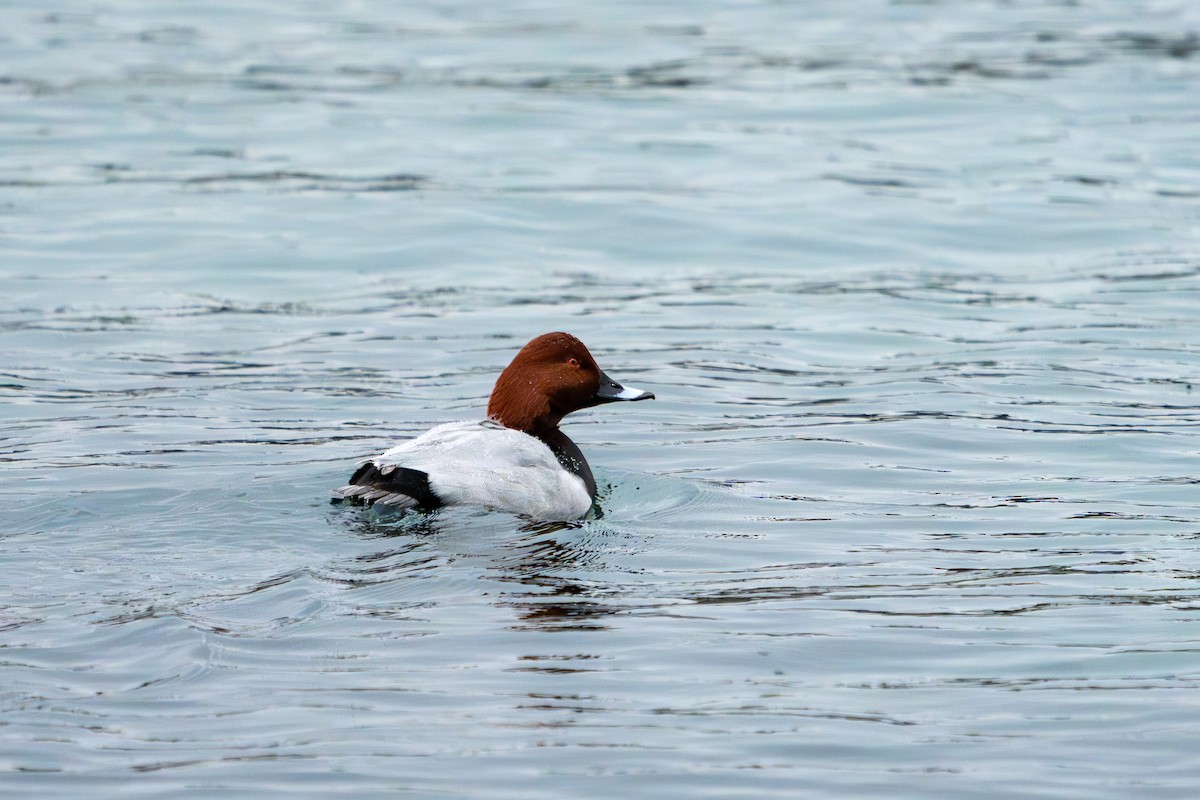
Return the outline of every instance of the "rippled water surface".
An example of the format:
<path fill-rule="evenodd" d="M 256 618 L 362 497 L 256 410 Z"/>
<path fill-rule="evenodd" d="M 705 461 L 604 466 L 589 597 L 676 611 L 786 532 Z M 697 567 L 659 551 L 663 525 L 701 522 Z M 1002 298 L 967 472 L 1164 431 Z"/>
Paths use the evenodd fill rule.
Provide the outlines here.
<path fill-rule="evenodd" d="M 1200 780 L 1200 324 L 1200 6 L 1185 0 L 547 3 L 98 2 L 0 5 L 0 785 L 6 797 L 1193 798 Z M 577 413 L 564 426 L 588 454 L 602 486 L 602 519 L 557 525 L 468 509 L 402 519 L 328 504 L 356 460 L 439 422 L 480 416 L 495 376 L 528 337 L 560 328 L 581 336 L 613 376 L 657 393 L 657 401 Z"/>

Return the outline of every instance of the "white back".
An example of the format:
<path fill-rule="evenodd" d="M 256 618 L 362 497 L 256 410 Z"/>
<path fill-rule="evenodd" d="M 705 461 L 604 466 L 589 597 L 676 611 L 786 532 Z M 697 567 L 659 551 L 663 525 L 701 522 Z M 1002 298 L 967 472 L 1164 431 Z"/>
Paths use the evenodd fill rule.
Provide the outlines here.
<path fill-rule="evenodd" d="M 564 469 L 550 449 L 539 439 L 488 420 L 442 424 L 415 438 L 390 449 L 372 461 L 378 466 L 395 465 L 423 471 L 428 475 L 430 487 L 446 504 L 477 505 L 545 519 L 575 519 L 585 514 L 593 502 L 581 478 Z"/>

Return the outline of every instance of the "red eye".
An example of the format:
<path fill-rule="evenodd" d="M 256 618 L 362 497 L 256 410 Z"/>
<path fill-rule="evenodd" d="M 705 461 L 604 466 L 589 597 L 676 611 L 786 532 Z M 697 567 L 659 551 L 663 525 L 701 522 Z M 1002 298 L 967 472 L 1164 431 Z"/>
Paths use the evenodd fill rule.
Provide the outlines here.
<path fill-rule="evenodd" d="M 570 366 L 575 367 L 579 367 L 580 363 L 578 359 L 574 357 L 570 357 L 567 362 Z"/>

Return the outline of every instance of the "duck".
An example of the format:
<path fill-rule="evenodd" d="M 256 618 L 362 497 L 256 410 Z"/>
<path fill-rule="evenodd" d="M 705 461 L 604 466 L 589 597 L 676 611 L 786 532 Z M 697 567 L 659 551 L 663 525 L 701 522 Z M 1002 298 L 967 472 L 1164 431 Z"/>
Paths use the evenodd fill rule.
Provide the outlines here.
<path fill-rule="evenodd" d="M 566 414 L 603 404 L 654 399 L 654 393 L 618 383 L 602 371 L 586 346 L 577 337 L 565 332 L 550 332 L 531 339 L 499 375 L 490 395 L 485 419 L 443 423 L 360 464 L 346 485 L 334 490 L 334 502 L 348 501 L 427 513 L 446 506 L 473 506 L 513 513 L 540 520 L 573 520 L 586 516 L 596 503 L 597 487 L 590 467 L 580 448 L 558 426 Z"/>

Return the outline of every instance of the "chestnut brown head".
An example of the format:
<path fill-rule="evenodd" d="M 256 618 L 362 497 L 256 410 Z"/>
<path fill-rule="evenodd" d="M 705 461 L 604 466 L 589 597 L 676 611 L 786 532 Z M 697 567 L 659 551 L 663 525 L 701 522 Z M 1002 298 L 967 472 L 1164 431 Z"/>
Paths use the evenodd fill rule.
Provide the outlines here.
<path fill-rule="evenodd" d="M 610 378 L 601 370 L 584 344 L 574 336 L 560 331 L 537 336 L 523 348 L 498 378 L 489 400 L 488 416 L 508 427 L 536 435 L 557 427 L 563 416 L 574 411 L 612 401 L 652 399 L 653 393 L 622 386 Z"/>

